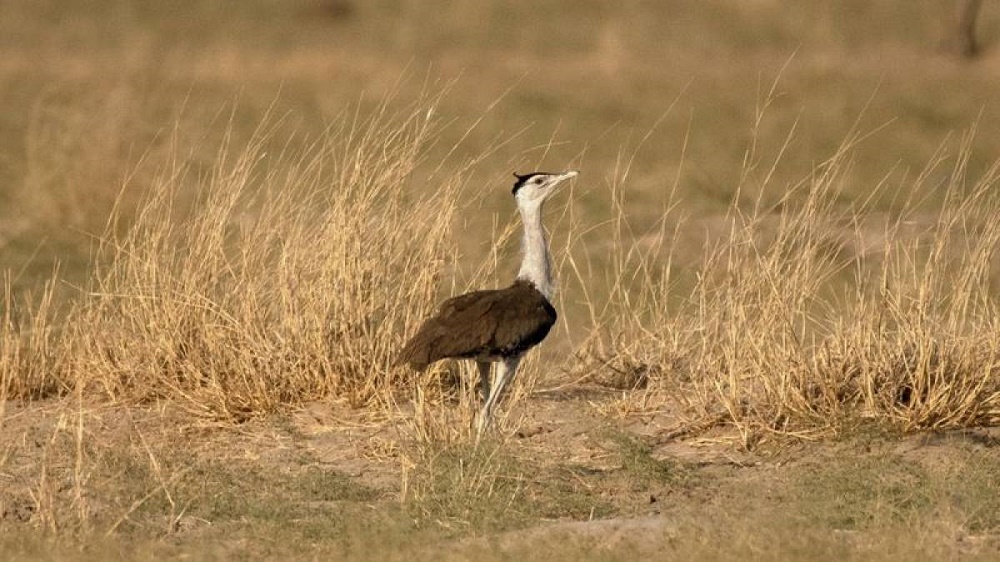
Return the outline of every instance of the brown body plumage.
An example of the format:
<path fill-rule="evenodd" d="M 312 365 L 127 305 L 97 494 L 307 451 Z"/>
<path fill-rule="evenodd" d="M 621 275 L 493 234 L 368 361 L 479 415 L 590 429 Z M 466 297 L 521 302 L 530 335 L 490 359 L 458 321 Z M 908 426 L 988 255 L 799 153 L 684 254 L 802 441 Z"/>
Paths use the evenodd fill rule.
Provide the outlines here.
<path fill-rule="evenodd" d="M 461 295 L 444 301 L 437 314 L 426 321 L 399 354 L 398 362 L 408 364 L 415 370 L 422 371 L 430 364 L 445 358 L 463 358 L 491 361 L 520 355 L 543 340 L 557 319 L 557 313 L 549 301 L 530 282 L 518 279 L 509 287 L 497 290 L 482 290 Z"/>

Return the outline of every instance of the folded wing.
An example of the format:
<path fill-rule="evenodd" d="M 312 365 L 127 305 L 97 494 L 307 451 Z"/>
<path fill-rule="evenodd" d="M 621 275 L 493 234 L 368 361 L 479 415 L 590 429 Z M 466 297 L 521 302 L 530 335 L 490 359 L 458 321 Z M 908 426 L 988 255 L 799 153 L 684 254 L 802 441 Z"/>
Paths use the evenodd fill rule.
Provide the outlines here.
<path fill-rule="evenodd" d="M 473 358 L 488 360 L 519 355 L 542 341 L 557 319 L 556 311 L 543 295 L 529 282 L 519 280 L 506 289 L 477 291 L 450 298 L 442 304 L 437 314 L 426 321 L 400 352 L 397 363 L 406 363 L 416 370 L 423 370 L 433 362 L 446 358 Z"/>

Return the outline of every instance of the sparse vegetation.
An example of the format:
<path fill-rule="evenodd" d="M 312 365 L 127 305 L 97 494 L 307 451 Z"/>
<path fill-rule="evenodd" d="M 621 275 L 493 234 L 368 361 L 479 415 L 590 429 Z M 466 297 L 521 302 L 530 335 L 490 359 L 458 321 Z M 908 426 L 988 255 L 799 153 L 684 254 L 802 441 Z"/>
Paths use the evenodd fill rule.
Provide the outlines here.
<path fill-rule="evenodd" d="M 991 559 L 1000 547 L 997 434 L 1000 417 L 1000 304 L 997 300 L 1000 120 L 990 64 L 998 27 L 987 7 L 980 13 L 978 62 L 958 62 L 937 51 L 954 6 L 914 7 L 908 2 L 843 0 L 819 7 L 773 2 L 578 3 L 557 17 L 539 6 L 497 7 L 465 0 L 432 11 L 404 0 L 361 2 L 248 2 L 237 11 L 195 1 L 183 18 L 155 4 L 19 2 L 0 8 L 0 124 L 0 483 L 0 553 L 21 559 L 141 557 L 415 559 L 627 559 L 651 553 L 689 559 Z M 582 168 L 580 183 L 551 210 L 561 318 L 548 342 L 523 365 L 494 437 L 473 445 L 471 366 L 444 363 L 419 376 L 392 362 L 401 341 L 440 299 L 472 285 L 504 284 L 515 250 L 505 185 L 511 170 Z"/>

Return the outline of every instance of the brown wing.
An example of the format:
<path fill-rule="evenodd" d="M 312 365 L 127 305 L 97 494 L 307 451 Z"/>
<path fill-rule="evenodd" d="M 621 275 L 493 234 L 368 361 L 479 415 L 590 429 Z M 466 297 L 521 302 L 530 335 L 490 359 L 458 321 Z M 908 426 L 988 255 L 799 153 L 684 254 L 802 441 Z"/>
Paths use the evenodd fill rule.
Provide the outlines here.
<path fill-rule="evenodd" d="M 557 318 L 555 309 L 529 282 L 517 281 L 510 287 L 499 290 L 476 291 L 455 297 L 442 303 L 438 314 L 428 319 L 403 348 L 396 362 L 409 364 L 417 371 L 440 359 L 508 356 L 520 354 L 544 339 Z"/>

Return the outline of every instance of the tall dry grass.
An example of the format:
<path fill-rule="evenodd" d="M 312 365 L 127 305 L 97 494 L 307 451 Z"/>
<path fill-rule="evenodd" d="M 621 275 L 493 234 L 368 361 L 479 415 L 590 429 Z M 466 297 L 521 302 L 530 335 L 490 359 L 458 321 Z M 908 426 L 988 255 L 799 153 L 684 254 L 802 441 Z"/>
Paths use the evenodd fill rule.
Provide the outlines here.
<path fill-rule="evenodd" d="M 156 180 L 128 229 L 112 220 L 96 257 L 93 280 L 68 319 L 56 321 L 50 290 L 39 307 L 15 313 L 13 292 L 6 290 L 0 364 L 5 397 L 35 397 L 80 387 L 116 401 L 171 400 L 202 418 L 237 420 L 313 399 L 341 399 L 383 414 L 402 396 L 413 401 L 412 430 L 424 442 L 462 442 L 474 408 L 469 366 L 443 366 L 417 378 L 391 363 L 401 341 L 456 284 L 453 228 L 468 167 L 446 175 L 423 159 L 435 136 L 433 106 L 417 104 L 403 114 L 380 107 L 368 116 L 348 115 L 308 145 L 282 140 L 265 124 L 244 147 L 224 142 L 211 169 L 201 176 L 189 169 L 180 153 Z M 640 411 L 680 405 L 691 428 L 725 421 L 740 427 L 747 445 L 772 431 L 807 436 L 835 432 L 861 418 L 903 430 L 1000 422 L 995 251 L 1000 240 L 996 165 L 978 178 L 967 177 L 971 138 L 950 153 L 945 149 L 921 172 L 901 186 L 875 185 L 873 199 L 895 188 L 904 200 L 895 216 L 874 213 L 864 201 L 844 204 L 845 183 L 860 139 L 856 134 L 803 181 L 791 186 L 773 186 L 773 172 L 790 145 L 781 143 L 765 163 L 756 143 L 750 147 L 731 211 L 709 220 L 715 233 L 696 268 L 679 267 L 673 258 L 690 222 L 677 217 L 681 202 L 671 201 L 657 231 L 632 230 L 625 201 L 627 165 L 615 176 L 606 261 L 588 263 L 573 216 L 561 273 L 576 272 L 578 287 L 565 286 L 561 298 L 589 302 L 590 333 L 575 351 L 585 359 L 579 370 L 614 373 L 631 392 L 618 406 Z M 517 228 L 513 222 L 495 236 L 494 254 L 471 273 L 478 280 L 496 266 L 495 254 Z M 529 363 L 515 403 L 541 372 Z M 943 193 L 943 208 L 929 212 L 921 203 Z M 606 304 L 599 305 L 595 285 L 610 287 Z M 201 186 L 193 202 L 182 186 Z"/>
<path fill-rule="evenodd" d="M 113 399 L 167 399 L 180 402 L 200 417 L 238 419 L 319 397 L 343 398 L 358 406 L 382 398 L 402 383 L 406 372 L 391 367 L 399 342 L 433 303 L 453 250 L 449 235 L 463 175 L 441 179 L 433 188 L 409 189 L 428 143 L 433 140 L 432 108 L 414 106 L 408 114 L 392 114 L 383 106 L 367 117 L 347 115 L 323 137 L 298 150 L 281 145 L 264 125 L 245 147 L 222 146 L 212 171 L 200 180 L 201 192 L 189 211 L 178 210 L 180 180 L 190 172 L 180 161 L 159 178 L 124 236 L 111 227 L 98 256 L 94 284 L 72 322 L 75 371 L 83 384 Z"/>
<path fill-rule="evenodd" d="M 3 423 L 5 406 L 8 399 L 34 399 L 46 397 L 67 389 L 63 361 L 58 311 L 53 297 L 56 280 L 46 283 L 40 295 L 26 294 L 15 294 L 12 288 L 13 282 L 8 271 L 3 280 L 3 293 L 0 297 L 0 370 L 0 428 Z"/>
<path fill-rule="evenodd" d="M 648 412 L 664 409 L 683 412 L 680 432 L 726 423 L 738 427 L 747 446 L 774 432 L 809 437 L 832 434 L 866 419 L 900 431 L 1000 423 L 1000 337 L 996 252 L 1000 249 L 998 165 L 975 179 L 966 175 L 972 135 L 951 152 L 943 148 L 924 170 L 902 186 L 873 185 L 873 197 L 898 188 L 901 212 L 892 216 L 873 212 L 863 200 L 846 206 L 839 196 L 859 138 L 853 136 L 809 177 L 791 187 L 769 186 L 769 175 L 744 171 L 743 177 L 760 196 L 750 209 L 738 203 L 711 225 L 717 237 L 706 244 L 700 264 L 690 272 L 672 265 L 680 234 L 687 228 L 707 228 L 670 215 L 655 236 L 635 237 L 624 214 L 613 222 L 615 246 L 608 303 L 593 315 L 591 335 L 579 352 L 578 370 L 598 377 L 624 379 L 635 389 L 616 404 L 620 413 Z M 934 212 L 921 208 L 921 201 L 943 193 L 944 205 Z M 746 166 L 759 166 L 750 149 Z"/>

